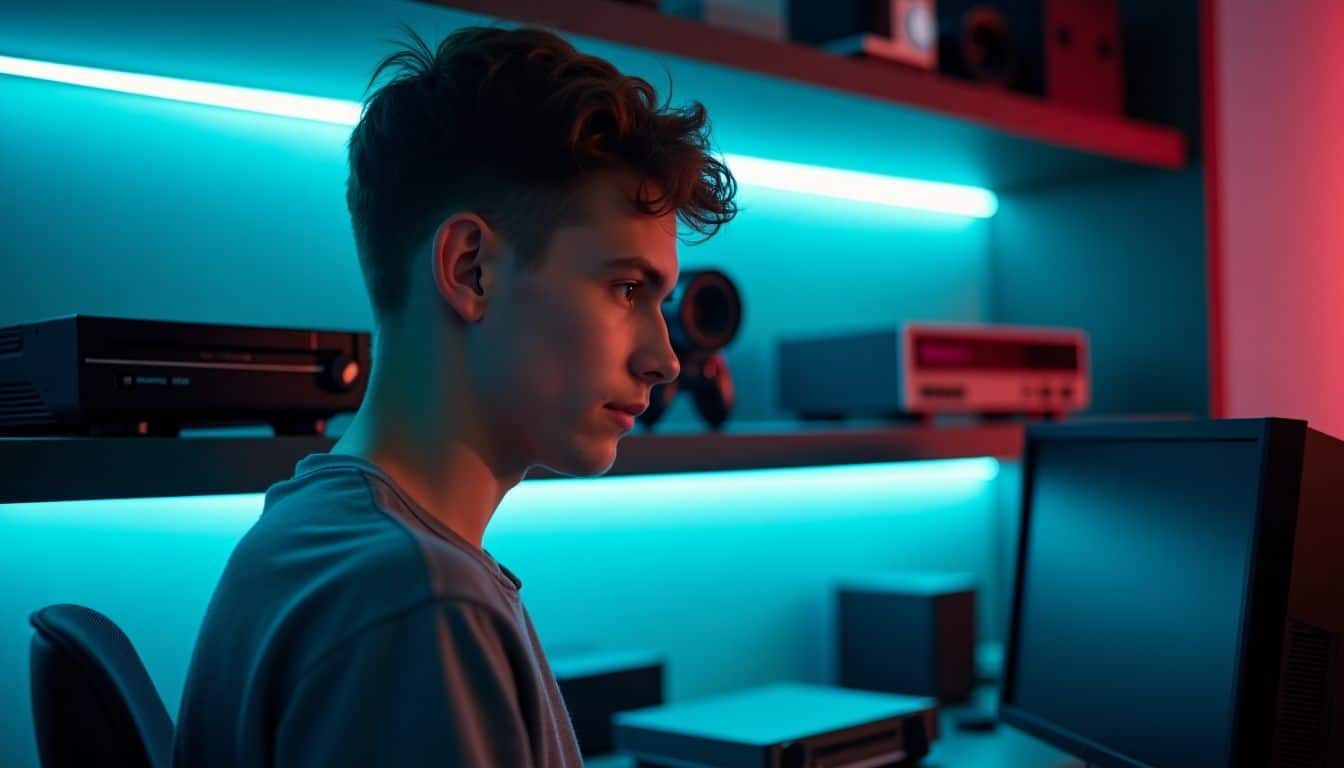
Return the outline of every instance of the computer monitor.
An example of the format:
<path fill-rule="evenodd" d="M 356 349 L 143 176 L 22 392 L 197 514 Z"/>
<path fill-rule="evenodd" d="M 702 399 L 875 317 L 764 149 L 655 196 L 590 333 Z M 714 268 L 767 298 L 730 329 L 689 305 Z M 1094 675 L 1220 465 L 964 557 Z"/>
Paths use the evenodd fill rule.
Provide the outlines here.
<path fill-rule="evenodd" d="M 1028 430 L 1023 461 L 1023 500 L 1015 585 L 1000 698 L 1000 719 L 1098 766 L 1133 768 L 1344 766 L 1344 659 L 1340 658 L 1344 619 L 1344 443 L 1291 419 L 1041 425 Z"/>

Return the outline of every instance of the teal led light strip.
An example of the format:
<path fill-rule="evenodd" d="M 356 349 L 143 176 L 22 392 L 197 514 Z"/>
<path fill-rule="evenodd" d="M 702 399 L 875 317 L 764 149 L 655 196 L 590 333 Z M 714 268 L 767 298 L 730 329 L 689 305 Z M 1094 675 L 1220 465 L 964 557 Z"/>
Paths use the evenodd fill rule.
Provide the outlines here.
<path fill-rule="evenodd" d="M 272 91 L 78 66 L 4 56 L 0 56 L 0 74 L 4 74 L 164 99 L 353 126 L 358 120 L 362 110 L 359 104 L 341 100 L 289 94 Z"/>
<path fill-rule="evenodd" d="M 736 178 L 743 183 L 797 193 L 977 218 L 990 218 L 998 211 L 998 199 L 992 191 L 976 187 L 888 176 L 862 172 L 786 162 L 734 154 L 725 154 L 724 159 Z"/>
<path fill-rule="evenodd" d="M 986 494 L 999 474 L 999 461 L 989 457 L 959 459 L 903 461 L 865 464 L 616 476 L 596 482 L 580 478 L 524 482 L 509 493 L 501 506 L 499 528 L 518 527 L 529 531 L 539 526 L 643 527 L 650 524 L 698 526 L 750 521 L 765 522 L 796 518 L 831 518 L 850 515 L 865 517 L 883 510 L 925 510 L 959 504 Z"/>
<path fill-rule="evenodd" d="M 871 464 L 541 480 L 523 482 L 506 496 L 499 511 L 501 527 L 549 525 L 646 525 L 655 520 L 663 524 L 703 525 L 706 521 L 778 520 L 785 517 L 836 515 L 841 509 L 860 516 L 872 511 L 870 500 L 914 510 L 956 503 L 985 493 L 1000 473 L 997 459 L 981 458 L 907 461 Z M 265 502 L 263 493 L 229 495 L 33 502 L 0 505 L 0 524 L 39 523 L 43 526 L 105 526 L 110 529 L 179 530 L 242 533 L 259 515 Z M 670 518 L 668 508 L 678 511 Z"/>
<path fill-rule="evenodd" d="M 730 153 L 723 158 L 740 183 L 791 192 L 976 218 L 993 217 L 999 205 L 995 193 L 982 188 L 896 177 L 780 161 Z M 0 56 L 0 74 L 10 75 L 258 113 L 353 126 L 357 123 L 363 106 L 354 102 L 257 89 Z"/>

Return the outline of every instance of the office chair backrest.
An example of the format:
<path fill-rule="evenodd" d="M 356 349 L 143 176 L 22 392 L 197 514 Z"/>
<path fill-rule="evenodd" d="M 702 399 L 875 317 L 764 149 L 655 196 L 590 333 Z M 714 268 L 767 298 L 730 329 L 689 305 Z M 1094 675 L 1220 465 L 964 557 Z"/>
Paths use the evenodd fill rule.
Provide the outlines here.
<path fill-rule="evenodd" d="M 110 619 L 91 609 L 69 603 L 45 607 L 29 616 L 35 630 L 30 652 L 32 709 L 39 753 L 44 768 L 105 765 L 169 768 L 173 735 L 173 724 L 140 659 L 126 636 Z"/>

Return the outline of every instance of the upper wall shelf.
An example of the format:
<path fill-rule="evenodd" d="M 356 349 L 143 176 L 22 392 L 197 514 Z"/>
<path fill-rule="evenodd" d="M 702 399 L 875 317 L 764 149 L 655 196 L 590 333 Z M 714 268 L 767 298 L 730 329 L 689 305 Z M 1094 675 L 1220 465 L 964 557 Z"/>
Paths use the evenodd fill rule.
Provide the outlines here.
<path fill-rule="evenodd" d="M 1165 169 L 1180 169 L 1189 163 L 1186 135 L 1174 128 L 1060 106 L 1033 96 L 982 86 L 887 63 L 838 57 L 807 46 L 774 41 L 662 14 L 648 8 L 604 0 L 424 0 L 429 3 L 516 22 L 540 25 L 624 45 L 798 82 L 840 92 L 891 102 L 980 127 L 985 152 L 1000 155 L 1031 148 L 1014 146 L 1023 142 L 1076 151 L 1128 164 Z M 1009 166 L 995 175 L 1007 186 L 1038 180 L 1035 175 L 1000 157 L 994 162 L 1006 162 Z M 1031 163 L 1050 159 L 1042 155 Z"/>
<path fill-rule="evenodd" d="M 0 52 L 11 56 L 354 101 L 364 97 L 375 64 L 393 51 L 404 23 L 432 42 L 461 26 L 517 22 L 544 25 L 572 35 L 583 50 L 608 58 L 624 71 L 644 77 L 677 105 L 700 100 L 709 110 L 715 148 L 724 152 L 898 176 L 983 186 L 999 194 L 1101 178 L 1135 170 L 1167 173 L 1191 162 L 1184 132 L 1144 122 L 1078 111 L 1030 96 L 997 90 L 885 63 L 842 58 L 811 48 L 741 34 L 612 0 L 437 0 L 345 3 L 338 14 L 316 0 L 249 4 L 247 14 L 226 3 L 159 3 L 152 24 L 115 3 L 84 3 L 77 14 L 10 14 L 0 26 Z M 313 133 L 312 141 L 330 147 L 345 139 L 337 129 Z M 797 210 L 809 218 L 845 214 L 842 205 Z M 82 94 L 105 106 L 106 94 Z M 1190 72 L 1172 72 L 1184 83 Z M 0 86 L 20 87 L 6 78 Z"/>

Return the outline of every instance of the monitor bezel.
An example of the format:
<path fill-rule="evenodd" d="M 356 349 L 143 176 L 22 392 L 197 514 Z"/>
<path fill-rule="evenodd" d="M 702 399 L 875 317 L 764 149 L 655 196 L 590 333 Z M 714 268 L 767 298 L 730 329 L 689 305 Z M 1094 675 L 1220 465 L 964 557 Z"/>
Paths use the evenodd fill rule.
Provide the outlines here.
<path fill-rule="evenodd" d="M 1233 709 L 1230 751 L 1234 766 L 1268 765 L 1290 582 L 1294 532 L 1307 425 L 1305 421 L 1271 418 L 1265 419 L 1154 421 L 1031 425 L 1026 431 L 1023 453 L 1020 519 L 1009 629 L 1005 647 L 999 702 L 1000 720 L 1101 768 L 1162 768 L 1135 759 L 1031 713 L 1013 703 L 1023 578 L 1027 557 L 1036 451 L 1042 441 L 1116 441 L 1255 442 L 1259 444 L 1260 490 L 1252 531 L 1250 563 L 1243 586 L 1243 618 L 1238 637 L 1236 698 Z"/>

